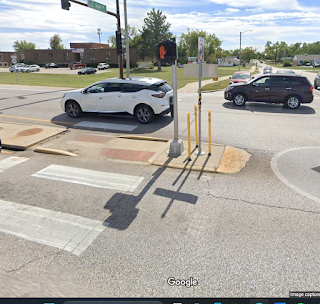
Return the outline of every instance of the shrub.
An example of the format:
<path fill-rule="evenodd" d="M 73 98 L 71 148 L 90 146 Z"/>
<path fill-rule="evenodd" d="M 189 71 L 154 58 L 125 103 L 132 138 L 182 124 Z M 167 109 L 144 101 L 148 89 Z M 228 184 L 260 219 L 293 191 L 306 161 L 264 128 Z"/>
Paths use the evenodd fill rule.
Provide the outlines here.
<path fill-rule="evenodd" d="M 286 61 L 283 63 L 283 67 L 291 67 L 292 65 L 292 63 L 288 61 Z"/>

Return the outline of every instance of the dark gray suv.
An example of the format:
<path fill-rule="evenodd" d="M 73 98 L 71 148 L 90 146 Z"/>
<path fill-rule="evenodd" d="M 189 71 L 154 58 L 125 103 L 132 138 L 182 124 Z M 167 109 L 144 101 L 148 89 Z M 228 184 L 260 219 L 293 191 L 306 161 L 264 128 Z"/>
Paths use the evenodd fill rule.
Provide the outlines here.
<path fill-rule="evenodd" d="M 256 78 L 246 83 L 240 83 L 229 85 L 224 92 L 224 98 L 233 101 L 236 106 L 243 106 L 248 101 L 272 103 L 281 103 L 291 109 L 295 109 L 299 107 L 301 103 L 311 103 L 313 100 L 313 87 L 307 78 L 303 76 L 288 74 L 267 74 Z"/>

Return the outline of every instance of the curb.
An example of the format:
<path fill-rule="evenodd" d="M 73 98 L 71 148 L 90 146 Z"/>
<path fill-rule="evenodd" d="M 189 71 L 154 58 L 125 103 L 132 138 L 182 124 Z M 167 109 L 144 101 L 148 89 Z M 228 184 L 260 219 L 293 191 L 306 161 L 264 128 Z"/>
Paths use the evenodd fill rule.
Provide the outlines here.
<path fill-rule="evenodd" d="M 119 138 L 129 139 L 138 140 L 142 140 L 153 141 L 166 142 L 170 141 L 167 139 L 159 138 L 149 137 L 129 135 L 121 135 L 116 137 Z"/>
<path fill-rule="evenodd" d="M 222 157 L 220 161 L 220 164 L 216 171 L 218 173 L 232 174 L 238 172 L 245 167 L 246 163 L 250 160 L 251 154 L 244 150 L 237 148 L 232 147 L 230 146 L 226 146 L 225 150 Z"/>
<path fill-rule="evenodd" d="M 77 155 L 77 154 L 67 151 L 54 149 L 48 148 L 36 148 L 34 151 L 34 152 L 50 154 L 59 155 L 69 156 L 76 157 Z"/>

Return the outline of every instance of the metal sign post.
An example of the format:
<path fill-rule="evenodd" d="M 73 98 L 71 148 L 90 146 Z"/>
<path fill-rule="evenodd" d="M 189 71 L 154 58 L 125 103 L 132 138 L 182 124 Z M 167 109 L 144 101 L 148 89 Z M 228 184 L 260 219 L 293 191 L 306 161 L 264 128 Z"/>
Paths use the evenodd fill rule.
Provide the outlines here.
<path fill-rule="evenodd" d="M 12 63 L 15 67 L 15 72 L 16 84 L 18 84 L 17 71 L 16 66 L 15 66 L 17 63 L 17 56 L 15 55 L 11 55 L 11 59 Z"/>
<path fill-rule="evenodd" d="M 199 140 L 198 149 L 195 153 L 196 155 L 200 156 L 205 154 L 205 152 L 201 151 L 201 101 L 201 87 L 202 67 L 202 63 L 204 63 L 204 42 L 205 44 L 204 38 L 200 37 L 198 37 L 198 52 L 199 72 L 199 99 L 198 103 L 199 123 L 199 137 L 198 135 Z"/>

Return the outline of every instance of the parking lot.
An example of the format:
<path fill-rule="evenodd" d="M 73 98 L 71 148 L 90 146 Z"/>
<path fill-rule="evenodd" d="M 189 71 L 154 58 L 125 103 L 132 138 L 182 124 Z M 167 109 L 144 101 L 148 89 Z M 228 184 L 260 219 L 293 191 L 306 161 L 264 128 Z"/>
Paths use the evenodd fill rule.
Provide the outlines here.
<path fill-rule="evenodd" d="M 46 69 L 42 67 L 41 67 L 39 72 L 33 72 L 35 73 L 54 74 L 68 74 L 73 75 L 77 74 L 80 69 L 71 70 L 70 68 L 50 68 Z M 98 70 L 98 68 L 96 74 L 106 73 L 110 73 L 112 70 L 113 69 L 102 70 Z M 1 69 L 0 67 L 0 72 L 9 72 L 9 67 L 2 67 Z"/>

